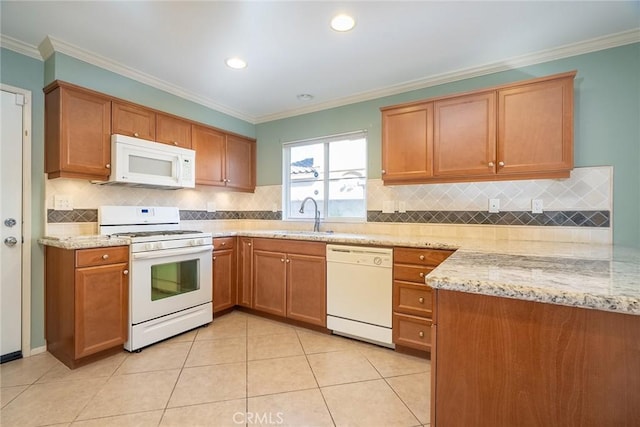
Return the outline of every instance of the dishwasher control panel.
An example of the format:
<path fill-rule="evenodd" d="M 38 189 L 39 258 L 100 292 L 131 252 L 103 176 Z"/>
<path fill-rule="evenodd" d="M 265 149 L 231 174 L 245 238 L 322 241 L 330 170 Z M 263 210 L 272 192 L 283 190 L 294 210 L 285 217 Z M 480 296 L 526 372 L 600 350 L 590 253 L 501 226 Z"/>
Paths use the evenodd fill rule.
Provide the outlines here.
<path fill-rule="evenodd" d="M 391 268 L 393 264 L 393 252 L 391 248 L 380 248 L 356 246 L 336 245 L 327 245 L 327 251 L 326 258 L 327 262 L 334 262 L 361 265 L 375 266 L 387 268 Z"/>

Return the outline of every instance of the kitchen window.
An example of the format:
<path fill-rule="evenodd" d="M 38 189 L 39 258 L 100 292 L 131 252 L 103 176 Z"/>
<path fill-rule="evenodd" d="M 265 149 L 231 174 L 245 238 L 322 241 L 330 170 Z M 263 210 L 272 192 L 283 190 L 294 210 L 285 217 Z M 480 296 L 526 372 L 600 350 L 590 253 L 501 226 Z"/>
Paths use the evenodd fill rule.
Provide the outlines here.
<path fill-rule="evenodd" d="M 365 131 L 349 133 L 287 143 L 283 144 L 283 220 L 314 219 L 314 204 L 310 202 L 305 203 L 304 213 L 300 213 L 302 201 L 307 197 L 311 197 L 317 202 L 321 220 L 327 221 L 366 221 L 366 190 L 367 136 Z"/>

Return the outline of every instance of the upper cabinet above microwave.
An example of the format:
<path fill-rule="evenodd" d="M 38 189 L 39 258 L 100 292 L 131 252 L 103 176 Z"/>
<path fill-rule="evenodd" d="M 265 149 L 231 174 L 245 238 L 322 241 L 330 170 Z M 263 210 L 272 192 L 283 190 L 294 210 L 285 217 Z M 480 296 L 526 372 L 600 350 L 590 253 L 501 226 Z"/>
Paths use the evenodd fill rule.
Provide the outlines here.
<path fill-rule="evenodd" d="M 49 179 L 61 177 L 85 179 L 96 181 L 108 181 L 112 169 L 111 160 L 111 134 L 120 134 L 184 148 L 193 148 L 196 152 L 196 167 L 215 168 L 217 164 L 224 164 L 222 182 L 198 180 L 197 185 L 223 185 L 235 191 L 253 192 L 255 188 L 256 167 L 255 154 L 255 140 L 223 131 L 218 129 L 132 103 L 61 81 L 56 81 L 44 88 L 45 98 L 45 170 Z M 221 134 L 226 144 L 224 150 L 212 150 L 207 146 L 192 144 L 192 126 Z"/>
<path fill-rule="evenodd" d="M 382 178 L 385 184 L 404 184 L 568 177 L 573 165 L 573 84 L 576 71 L 460 94 L 382 108 Z"/>

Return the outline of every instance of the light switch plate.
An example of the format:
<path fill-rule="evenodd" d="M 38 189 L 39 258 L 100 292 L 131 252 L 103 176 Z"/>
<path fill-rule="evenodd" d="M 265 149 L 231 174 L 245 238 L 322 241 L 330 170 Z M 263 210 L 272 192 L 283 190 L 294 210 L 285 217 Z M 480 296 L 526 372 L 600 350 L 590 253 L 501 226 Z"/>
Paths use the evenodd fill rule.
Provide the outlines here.
<path fill-rule="evenodd" d="M 531 202 L 531 209 L 532 213 L 537 214 L 543 213 L 543 200 L 541 199 L 532 199 Z"/>
<path fill-rule="evenodd" d="M 73 210 L 73 201 L 71 196 L 65 195 L 60 195 L 56 194 L 54 197 L 54 210 L 63 211 L 69 211 Z"/>
<path fill-rule="evenodd" d="M 489 199 L 488 210 L 489 213 L 499 213 L 500 209 L 500 199 Z"/>

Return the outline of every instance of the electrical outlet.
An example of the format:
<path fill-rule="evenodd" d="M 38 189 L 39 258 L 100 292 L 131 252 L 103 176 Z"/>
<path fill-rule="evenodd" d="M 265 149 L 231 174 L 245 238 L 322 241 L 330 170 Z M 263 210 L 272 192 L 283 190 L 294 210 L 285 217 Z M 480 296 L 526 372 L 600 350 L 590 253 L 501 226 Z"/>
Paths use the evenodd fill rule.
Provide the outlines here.
<path fill-rule="evenodd" d="M 538 214 L 543 213 L 543 200 L 541 199 L 532 199 L 531 202 L 531 212 L 535 214 Z"/>
<path fill-rule="evenodd" d="M 69 211 L 73 210 L 73 204 L 72 197 L 67 195 L 54 195 L 54 210 L 65 211 Z"/>
<path fill-rule="evenodd" d="M 209 212 L 216 212 L 216 203 L 214 202 L 208 202 L 206 208 L 208 213 Z"/>
<path fill-rule="evenodd" d="M 382 210 L 383 213 L 394 213 L 395 209 L 395 204 L 393 200 L 389 201 L 388 199 L 387 201 L 383 201 L 383 205 Z"/>
<path fill-rule="evenodd" d="M 405 213 L 406 211 L 406 202 L 404 201 L 399 201 L 398 204 L 398 212 L 401 213 Z"/>
<path fill-rule="evenodd" d="M 489 199 L 488 210 L 489 213 L 499 213 L 500 211 L 500 199 Z"/>

